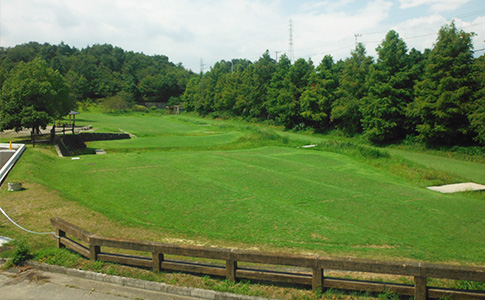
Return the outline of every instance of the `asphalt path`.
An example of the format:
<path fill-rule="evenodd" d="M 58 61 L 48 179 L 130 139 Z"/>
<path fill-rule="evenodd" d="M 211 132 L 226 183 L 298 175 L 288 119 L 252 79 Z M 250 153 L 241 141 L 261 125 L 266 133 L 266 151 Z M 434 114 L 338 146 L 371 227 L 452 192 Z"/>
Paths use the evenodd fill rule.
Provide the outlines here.
<path fill-rule="evenodd" d="M 135 299 L 139 300 L 143 299 L 178 300 L 194 300 L 203 298 L 197 298 L 159 292 L 123 286 L 115 284 L 74 277 L 63 274 L 56 273 L 38 270 L 33 268 L 25 268 L 24 270 L 20 269 L 14 269 L 0 272 L 0 299 L 5 300 L 55 300 L 60 299 L 78 300 L 103 299 L 110 300 Z"/>
<path fill-rule="evenodd" d="M 13 156 L 14 152 L 2 151 L 1 150 L 6 150 L 8 149 L 4 149 L 0 148 L 0 170 L 1 169 L 9 159 Z"/>

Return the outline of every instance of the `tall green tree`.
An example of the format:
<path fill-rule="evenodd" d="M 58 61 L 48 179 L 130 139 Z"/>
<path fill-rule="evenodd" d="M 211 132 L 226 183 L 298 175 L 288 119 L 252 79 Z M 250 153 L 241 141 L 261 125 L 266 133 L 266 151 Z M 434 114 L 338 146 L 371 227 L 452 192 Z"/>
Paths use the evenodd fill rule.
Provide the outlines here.
<path fill-rule="evenodd" d="M 257 100 L 253 98 L 254 96 L 254 66 L 250 65 L 245 69 L 235 73 L 237 75 L 231 74 L 231 78 L 236 76 L 240 78 L 240 81 L 239 81 L 235 91 L 235 102 L 233 108 L 234 115 L 241 116 L 246 118 L 250 118 L 252 114 L 257 114 L 261 110 L 261 106 L 258 104 Z"/>
<path fill-rule="evenodd" d="M 332 56 L 328 55 L 322 59 L 322 61 L 315 71 L 311 73 L 308 86 L 302 94 L 300 99 L 301 113 L 304 123 L 318 131 L 323 131 L 330 128 L 330 115 L 333 101 L 335 100 L 335 92 L 338 86 L 338 77 L 335 71 L 335 65 Z"/>
<path fill-rule="evenodd" d="M 294 128 L 304 124 L 301 114 L 300 102 L 300 98 L 305 89 L 308 85 L 311 74 L 314 70 L 313 64 L 302 59 L 296 60 L 294 64 L 290 65 L 289 59 L 284 56 L 282 56 L 279 63 L 280 71 L 278 68 L 272 80 L 270 95 L 274 99 L 271 99 L 273 103 L 269 111 L 278 123 L 283 125 L 287 128 Z M 286 74 L 283 73 L 288 66 L 289 66 L 288 70 Z"/>
<path fill-rule="evenodd" d="M 340 78 L 340 85 L 336 92 L 337 99 L 333 104 L 331 114 L 331 119 L 335 126 L 348 134 L 360 133 L 362 130 L 361 123 L 362 115 L 360 109 L 363 98 L 367 96 L 368 92 L 368 88 L 367 81 L 370 67 L 373 62 L 372 58 L 366 55 L 366 50 L 363 44 L 359 43 L 351 53 L 351 57 L 345 60 L 344 65 Z"/>
<path fill-rule="evenodd" d="M 268 96 L 266 101 L 264 105 L 270 119 L 278 121 L 280 110 L 278 103 L 281 102 L 280 95 L 282 89 L 285 88 L 285 79 L 291 67 L 291 61 L 286 55 L 282 55 L 279 60 L 277 64 L 276 69 L 270 81 L 268 89 Z"/>
<path fill-rule="evenodd" d="M 384 40 L 377 48 L 378 60 L 370 69 L 370 74 L 368 82 L 369 86 L 369 93 L 362 103 L 360 109 L 362 116 L 362 124 L 364 135 L 368 140 L 378 143 L 388 142 L 403 138 L 406 134 L 406 109 L 408 104 L 412 101 L 414 85 L 411 70 L 410 61 L 407 51 L 407 47 L 405 43 L 394 30 L 390 30 L 387 34 Z"/>
<path fill-rule="evenodd" d="M 276 61 L 272 59 L 267 49 L 260 58 L 254 63 L 252 71 L 252 84 L 251 89 L 250 100 L 249 100 L 251 108 L 249 111 L 249 115 L 254 118 L 260 118 L 264 119 L 268 118 L 268 112 L 264 104 L 267 100 L 268 90 L 269 84 L 273 75 L 276 70 Z"/>
<path fill-rule="evenodd" d="M 18 131 L 24 128 L 30 128 L 34 129 L 45 128 L 48 123 L 57 118 L 67 115 L 73 107 L 73 103 L 70 100 L 68 88 L 61 74 L 49 67 L 45 61 L 37 58 L 30 62 L 18 64 L 11 72 L 9 76 L 5 81 L 2 87 L 2 94 L 0 102 L 0 130 L 13 129 Z"/>
<path fill-rule="evenodd" d="M 476 135 L 474 139 L 480 144 L 485 145 L 485 54 L 475 60 L 475 77 L 478 83 L 478 88 L 475 94 L 475 100 L 472 106 L 472 110 L 469 116 L 469 119 L 473 129 L 474 129 Z"/>
<path fill-rule="evenodd" d="M 202 77 L 198 76 L 190 79 L 187 84 L 185 91 L 182 97 L 183 101 L 184 101 L 186 110 L 189 111 L 196 111 L 197 105 L 198 107 L 199 97 L 199 87 L 201 79 L 201 78 Z"/>
<path fill-rule="evenodd" d="M 429 55 L 423 80 L 416 84 L 416 99 L 410 107 L 409 114 L 417 119 L 416 129 L 420 140 L 433 144 L 455 144 L 469 142 L 474 134 L 468 117 L 472 108 L 474 93 L 476 85 L 472 70 L 473 58 L 472 34 L 459 30 L 453 21 L 450 25 L 445 25 L 440 29 L 436 43 Z"/>

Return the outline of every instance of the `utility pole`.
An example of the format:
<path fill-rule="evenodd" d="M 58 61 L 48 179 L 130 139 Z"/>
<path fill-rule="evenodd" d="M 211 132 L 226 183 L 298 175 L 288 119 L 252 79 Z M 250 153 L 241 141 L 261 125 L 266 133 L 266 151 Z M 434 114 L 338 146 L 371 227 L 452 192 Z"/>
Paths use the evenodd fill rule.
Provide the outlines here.
<path fill-rule="evenodd" d="M 278 54 L 282 52 L 280 51 L 275 51 L 276 57 L 276 62 L 278 62 Z"/>
<path fill-rule="evenodd" d="M 288 53 L 290 61 L 291 62 L 295 61 L 294 60 L 294 56 L 293 41 L 293 24 L 292 19 L 290 19 L 289 24 L 289 46 Z"/>
<path fill-rule="evenodd" d="M 361 35 L 363 34 L 354 34 L 355 39 L 355 43 L 356 47 L 358 43 L 358 38 L 363 36 Z"/>

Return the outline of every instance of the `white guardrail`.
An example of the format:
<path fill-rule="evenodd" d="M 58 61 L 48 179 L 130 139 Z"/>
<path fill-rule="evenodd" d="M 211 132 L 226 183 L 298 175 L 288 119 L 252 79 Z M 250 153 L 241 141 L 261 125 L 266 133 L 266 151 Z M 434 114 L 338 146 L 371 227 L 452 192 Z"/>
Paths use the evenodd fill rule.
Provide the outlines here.
<path fill-rule="evenodd" d="M 0 143 L 0 156 L 2 152 L 14 152 L 14 153 L 10 158 L 4 165 L 0 170 L 0 185 L 2 184 L 10 171 L 17 161 L 21 156 L 25 150 L 26 149 L 25 144 L 12 144 L 12 150 L 8 150 L 11 144 L 7 143 Z"/>

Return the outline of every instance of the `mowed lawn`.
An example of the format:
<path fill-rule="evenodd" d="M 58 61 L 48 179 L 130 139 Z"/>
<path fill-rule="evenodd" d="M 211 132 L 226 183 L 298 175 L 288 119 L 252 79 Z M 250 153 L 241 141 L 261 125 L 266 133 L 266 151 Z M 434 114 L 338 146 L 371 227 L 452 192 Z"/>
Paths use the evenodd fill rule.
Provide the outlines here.
<path fill-rule="evenodd" d="M 235 144 L 243 137 L 249 134 L 244 127 L 228 125 L 224 122 L 187 117 L 111 116 L 94 113 L 82 113 L 78 122 L 111 131 L 122 129 L 138 136 L 129 140 L 91 142 L 88 147 L 106 149 L 108 155 L 84 155 L 78 160 L 57 157 L 54 152 L 28 151 L 16 168 L 28 168 L 33 180 L 61 192 L 62 196 L 103 214 L 126 225 L 148 227 L 195 240 L 199 238 L 217 243 L 232 242 L 245 243 L 248 247 L 279 248 L 300 252 L 311 252 L 368 257 L 485 264 L 485 203 L 482 197 L 467 193 L 448 195 L 433 192 L 347 156 L 340 154 L 282 145 L 270 145 L 239 149 L 223 146 Z"/>

